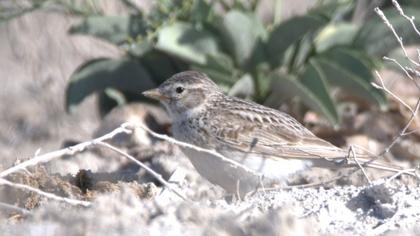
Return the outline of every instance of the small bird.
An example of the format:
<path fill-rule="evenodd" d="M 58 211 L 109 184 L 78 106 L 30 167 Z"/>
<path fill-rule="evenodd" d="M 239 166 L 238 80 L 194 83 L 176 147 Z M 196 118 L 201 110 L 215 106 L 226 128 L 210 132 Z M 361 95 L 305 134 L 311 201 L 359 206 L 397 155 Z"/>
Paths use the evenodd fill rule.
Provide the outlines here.
<path fill-rule="evenodd" d="M 146 96 L 158 100 L 163 104 L 172 120 L 172 132 L 175 139 L 203 148 L 213 150 L 227 158 L 246 167 L 248 171 L 233 164 L 222 160 L 216 156 L 189 148 L 181 148 L 198 172 L 209 181 L 222 187 L 228 192 L 243 195 L 265 185 L 284 183 L 288 176 L 311 167 L 336 168 L 344 164 L 354 166 L 354 162 L 350 165 L 347 151 L 337 147 L 326 141 L 317 137 L 295 119 L 287 114 L 274 109 L 263 106 L 253 102 L 226 95 L 206 74 L 194 71 L 186 71 L 174 75 L 163 83 L 157 88 L 142 92 Z M 361 159 L 359 163 L 366 163 L 368 159 Z"/>

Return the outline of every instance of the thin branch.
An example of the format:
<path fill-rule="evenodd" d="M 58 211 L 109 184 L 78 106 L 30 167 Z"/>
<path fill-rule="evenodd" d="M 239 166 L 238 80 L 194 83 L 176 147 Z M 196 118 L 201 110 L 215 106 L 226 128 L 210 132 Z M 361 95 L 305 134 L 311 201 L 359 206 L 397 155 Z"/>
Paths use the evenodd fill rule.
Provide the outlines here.
<path fill-rule="evenodd" d="M 171 175 L 167 182 L 171 184 L 175 184 L 180 185 L 182 181 L 184 181 L 186 174 L 186 172 L 181 168 L 176 168 L 174 172 Z M 173 195 L 171 190 L 167 188 L 162 188 L 162 190 L 159 195 L 154 200 L 160 203 L 165 203 L 170 201 L 172 195 Z"/>
<path fill-rule="evenodd" d="M 415 18 L 416 17 L 412 16 L 410 17 L 405 14 L 403 10 L 399 4 L 396 0 L 392 0 L 392 2 L 395 7 L 401 16 L 402 16 L 408 20 L 411 24 L 416 33 L 420 36 L 420 32 L 417 28 L 414 22 Z"/>
<path fill-rule="evenodd" d="M 404 136 L 412 132 L 407 132 L 407 130 L 410 126 L 411 124 L 414 120 L 417 114 L 420 107 L 420 97 L 417 101 L 415 108 L 409 120 L 406 124 L 404 128 L 400 131 L 398 135 L 394 137 L 391 143 L 379 154 L 370 159 L 370 160 L 363 163 L 362 166 L 368 166 L 381 157 L 382 157 L 391 150 L 396 143 Z M 415 175 L 411 173 L 410 175 Z M 397 173 L 399 172 L 401 171 L 397 171 Z"/>
<path fill-rule="evenodd" d="M 364 168 L 359 162 L 357 158 L 356 153 L 354 150 L 353 146 L 351 145 L 350 144 L 349 152 L 348 156 L 350 156 L 350 154 L 351 154 L 354 160 L 358 166 L 361 170 L 363 174 L 367 180 L 370 185 L 372 183 L 366 172 Z"/>
<path fill-rule="evenodd" d="M 407 104 L 399 97 L 386 88 L 383 82 L 382 78 L 376 70 L 376 73 L 381 82 L 381 86 L 374 86 L 377 88 L 383 90 L 387 93 L 393 97 L 404 106 L 409 109 L 411 113 L 411 117 L 403 128 L 396 137 L 394 137 L 392 141 L 377 157 L 373 158 L 370 162 L 371 162 L 384 155 L 389 152 L 394 145 L 404 136 L 411 134 L 413 132 L 407 131 L 411 125 L 418 113 L 420 105 L 420 96 L 418 99 L 414 109 Z M 412 63 L 417 66 L 420 65 L 410 58 L 409 57 L 401 38 L 396 32 L 393 26 L 388 20 L 384 14 L 379 8 L 375 8 L 375 12 L 381 17 L 385 24 L 392 32 L 399 42 L 400 46 L 403 51 L 406 58 Z M 392 62 L 399 66 L 408 78 L 413 81 L 413 82 L 420 92 L 420 86 L 417 81 L 417 80 L 412 77 L 409 72 L 414 72 L 418 76 L 418 71 L 414 69 L 408 67 L 404 67 L 396 60 L 388 57 L 384 57 L 384 59 Z M 400 14 L 409 21 L 418 35 L 420 36 L 420 32 L 415 25 L 414 21 L 414 17 L 409 17 L 405 14 L 403 10 L 397 1 L 393 0 L 392 2 L 395 7 Z M 420 51 L 418 50 L 419 61 L 420 59 Z M 406 173 L 406 171 L 396 173 Z"/>
<path fill-rule="evenodd" d="M 415 108 L 409 120 L 404 127 L 400 132 L 398 136 L 394 137 L 393 141 L 392 141 L 386 149 L 384 149 L 384 151 L 377 156 L 382 156 L 390 151 L 391 148 L 404 136 L 405 136 L 407 131 L 411 124 L 414 120 L 417 114 L 420 107 L 420 97 L 417 101 Z"/>
<path fill-rule="evenodd" d="M 399 67 L 401 68 L 401 69 L 405 74 L 414 84 L 417 88 L 418 89 L 420 90 L 420 86 L 416 80 L 411 76 L 410 72 L 416 74 L 416 76 L 419 76 L 419 72 L 416 70 L 412 68 L 408 67 L 403 67 L 396 59 L 392 58 L 391 58 L 384 56 L 383 59 L 394 63 Z"/>
<path fill-rule="evenodd" d="M 41 155 L 35 156 L 35 157 L 3 171 L 0 174 L 0 178 L 3 178 L 8 175 L 16 172 L 22 170 L 26 170 L 26 167 L 31 166 L 38 165 L 36 164 L 47 162 L 65 155 L 73 155 L 79 152 L 81 152 L 94 145 L 99 145 L 105 147 L 114 151 L 131 160 L 143 168 L 152 175 L 166 187 L 185 200 L 189 200 L 182 195 L 179 191 L 174 188 L 167 182 L 163 178 L 163 177 L 136 159 L 132 156 L 109 144 L 104 142 L 104 141 L 112 139 L 116 135 L 122 133 L 132 133 L 133 124 L 125 123 L 119 127 L 109 133 L 102 136 L 101 137 L 66 148 Z M 40 194 L 48 197 L 55 196 L 55 195 L 47 193 L 32 187 L 20 184 L 10 182 L 4 179 L 0 179 L 1 180 L 0 184 L 7 184 L 13 187 L 19 188 L 23 188 L 30 191 L 36 192 Z M 60 197 L 56 196 L 57 197 L 61 199 Z"/>
<path fill-rule="evenodd" d="M 385 56 L 383 58 L 385 61 L 389 61 L 395 63 L 405 74 L 409 79 L 414 81 L 414 79 L 407 70 L 407 69 L 402 66 L 396 59 Z"/>
<path fill-rule="evenodd" d="M 158 180 L 159 182 L 172 191 L 181 198 L 186 201 L 188 201 L 188 199 L 180 192 L 176 189 L 170 184 L 159 174 L 154 171 L 143 163 L 139 161 L 134 157 L 109 144 L 101 141 L 100 141 L 96 143 L 104 147 L 109 149 L 129 159 L 134 162 L 142 168 L 143 168 L 150 174 Z"/>
<path fill-rule="evenodd" d="M 384 91 L 390 95 L 399 102 L 405 107 L 412 113 L 414 112 L 412 108 L 406 103 L 398 96 L 391 91 L 386 87 L 382 78 L 378 71 L 375 70 L 375 72 L 380 81 L 381 85 L 377 85 L 377 84 L 372 82 L 372 86 L 373 86 L 378 89 Z"/>
<path fill-rule="evenodd" d="M 374 10 L 383 21 L 387 27 L 391 30 L 398 42 L 403 51 L 406 58 L 413 64 L 417 66 L 420 66 L 420 64 L 413 60 L 409 57 L 407 52 L 405 48 L 401 37 L 398 35 L 393 26 L 389 21 L 383 12 L 383 11 L 376 7 Z"/>
<path fill-rule="evenodd" d="M 402 175 L 408 173 L 417 173 L 415 171 L 417 170 L 414 168 L 410 168 L 412 169 L 406 169 L 402 170 L 388 178 L 387 181 L 389 182 Z M 416 174 L 416 177 L 418 178 L 420 177 Z"/>
<path fill-rule="evenodd" d="M 67 198 L 58 196 L 51 193 L 45 192 L 39 189 L 26 185 L 12 182 L 2 178 L 0 178 L 0 185 L 6 185 L 11 187 L 28 191 L 33 192 L 34 192 L 47 198 L 52 199 L 58 201 L 65 202 L 72 205 L 77 206 L 82 206 L 87 207 L 91 206 L 91 203 L 87 201 L 83 201 L 74 199 Z"/>
<path fill-rule="evenodd" d="M 405 69 L 409 72 L 413 74 L 417 77 L 420 77 L 420 72 L 419 71 L 409 67 L 405 67 Z M 419 87 L 418 85 L 417 87 Z M 420 51 L 419 52 L 420 54 Z"/>
<path fill-rule="evenodd" d="M 30 166 L 33 166 L 42 163 L 48 162 L 54 159 L 67 155 L 73 155 L 80 152 L 84 151 L 91 146 L 95 145 L 95 143 L 112 139 L 116 135 L 122 133 L 130 133 L 132 132 L 125 123 L 119 127 L 111 132 L 93 140 L 85 142 L 63 149 L 36 156 L 19 164 L 9 168 L 0 172 L 0 178 L 3 178 L 10 174 L 24 169 Z"/>
<path fill-rule="evenodd" d="M 25 215 L 28 215 L 33 214 L 31 212 L 23 208 L 18 207 L 7 203 L 1 202 L 0 203 L 0 208 L 9 209 L 7 210 L 17 211 Z"/>
<path fill-rule="evenodd" d="M 407 130 L 404 134 L 404 136 L 412 135 L 410 134 L 416 133 L 420 131 L 420 128 L 416 128 L 418 129 L 415 129 L 408 131 Z"/>

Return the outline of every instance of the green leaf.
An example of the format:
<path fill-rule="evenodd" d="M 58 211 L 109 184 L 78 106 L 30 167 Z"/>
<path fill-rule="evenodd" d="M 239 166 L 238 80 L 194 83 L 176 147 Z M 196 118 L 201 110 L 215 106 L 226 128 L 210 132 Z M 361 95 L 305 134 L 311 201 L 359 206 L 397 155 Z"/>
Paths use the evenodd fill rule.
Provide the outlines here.
<path fill-rule="evenodd" d="M 188 65 L 176 58 L 172 56 L 156 50 L 154 50 L 144 55 L 144 56 L 139 59 L 141 63 L 147 70 L 150 74 L 154 81 L 158 84 L 163 82 L 174 74 L 188 69 Z"/>
<path fill-rule="evenodd" d="M 375 78 L 372 73 L 371 71 L 378 67 L 377 66 L 373 61 L 375 61 L 376 57 L 371 56 L 362 51 L 352 48 L 346 47 L 342 48 L 338 47 L 333 50 L 329 50 L 326 54 L 327 56 L 331 56 L 335 58 L 337 58 L 340 64 L 349 63 L 349 61 L 352 61 L 351 65 L 351 69 L 354 70 L 359 71 L 363 70 L 366 77 L 369 82 L 375 80 Z M 349 60 L 343 60 L 338 59 L 341 55 L 343 57 L 347 56 Z"/>
<path fill-rule="evenodd" d="M 139 37 L 136 41 L 128 42 L 121 44 L 120 46 L 123 50 L 127 51 L 127 53 L 135 57 L 141 57 L 148 53 L 154 49 L 154 43 L 146 38 L 143 38 L 139 39 Z"/>
<path fill-rule="evenodd" d="M 127 103 L 127 101 L 124 95 L 121 91 L 111 88 L 106 88 L 104 91 L 105 94 L 110 98 L 115 101 L 117 105 L 122 105 L 126 103 Z"/>
<path fill-rule="evenodd" d="M 86 18 L 79 24 L 72 26 L 69 31 L 72 34 L 84 34 L 94 36 L 105 40 L 115 44 L 119 45 L 131 39 L 135 39 L 139 34 L 145 34 L 146 30 L 143 19 L 139 16 L 92 16 Z"/>
<path fill-rule="evenodd" d="M 338 0 L 327 1 L 323 0 L 325 1 L 319 1 L 315 7 L 311 9 L 310 8 L 309 14 L 322 16 L 327 17 L 330 19 L 335 20 L 342 21 L 342 20 L 347 18 L 351 15 L 354 10 L 355 5 L 355 1 L 351 0 L 342 0 L 336 1 Z"/>
<path fill-rule="evenodd" d="M 198 64 L 205 64 L 207 55 L 214 55 L 218 53 L 218 44 L 215 37 L 208 31 L 196 29 L 190 23 L 176 22 L 175 23 L 164 27 L 158 32 L 158 40 L 156 46 L 157 49 L 180 58 L 187 61 Z"/>
<path fill-rule="evenodd" d="M 271 76 L 272 72 L 267 63 L 263 64 L 260 64 L 252 75 L 253 76 L 255 85 L 254 86 L 256 91 L 254 93 L 254 100 L 261 103 L 264 102 L 264 101 L 271 92 L 271 79 L 270 74 Z"/>
<path fill-rule="evenodd" d="M 339 48 L 339 47 L 327 51 L 323 54 L 319 54 L 320 57 L 330 60 L 356 75 L 361 79 L 369 83 L 375 80 L 371 72 L 371 68 L 367 65 L 364 62 L 366 56 L 363 54 L 357 51 L 345 48 Z"/>
<path fill-rule="evenodd" d="M 236 82 L 238 78 L 236 78 L 235 74 L 235 70 L 232 59 L 228 56 L 223 54 L 219 54 L 217 55 L 209 55 L 206 60 L 206 64 L 202 65 L 192 65 L 192 69 L 200 71 L 207 74 L 211 78 L 215 81 L 219 83 L 223 83 L 228 85 L 232 85 Z"/>
<path fill-rule="evenodd" d="M 127 103 L 126 98 L 122 92 L 118 90 L 110 88 L 108 88 L 103 91 L 99 92 L 98 100 L 97 101 L 99 109 L 100 116 L 102 117 L 104 116 L 111 111 L 114 107 L 125 104 Z"/>
<path fill-rule="evenodd" d="M 339 120 L 335 105 L 329 93 L 330 88 L 325 74 L 321 67 L 317 64 L 316 60 L 310 60 L 309 64 L 300 79 L 301 84 L 310 90 L 313 94 L 317 101 L 315 105 L 310 103 L 312 102 L 303 100 L 304 103 L 316 111 L 324 115 L 333 125 L 338 125 Z"/>
<path fill-rule="evenodd" d="M 230 96 L 234 96 L 239 97 L 246 99 L 250 99 L 254 96 L 255 90 L 254 82 L 250 74 L 245 74 L 238 80 L 236 82 L 230 89 L 228 92 L 229 97 Z"/>
<path fill-rule="evenodd" d="M 306 66 L 309 57 L 313 54 L 315 49 L 314 47 L 314 43 L 312 37 L 309 37 L 309 35 L 305 35 L 295 46 L 291 52 L 292 54 L 285 56 L 283 61 L 288 63 L 286 64 L 289 65 L 290 71 L 300 71 L 301 68 Z"/>
<path fill-rule="evenodd" d="M 210 5 L 207 1 L 203 0 L 194 0 L 193 3 L 190 16 L 190 19 L 195 22 L 204 22 L 209 18 L 212 13 L 212 5 Z"/>
<path fill-rule="evenodd" d="M 354 41 L 354 45 L 363 49 L 370 55 L 382 56 L 386 55 L 395 48 L 399 47 L 399 43 L 390 29 L 389 29 L 378 15 L 369 20 L 367 23 L 363 25 Z M 420 38 L 405 18 L 398 14 L 398 13 L 394 8 L 383 11 L 385 15 L 393 26 L 398 34 L 402 39 L 405 46 L 412 44 L 420 43 Z M 420 8 L 413 8 L 405 8 L 404 11 L 408 16 L 414 16 L 416 24 L 420 22 L 416 19 L 420 19 Z"/>
<path fill-rule="evenodd" d="M 269 57 L 270 63 L 272 66 L 274 68 L 281 64 L 283 57 L 287 49 L 292 45 L 303 38 L 307 33 L 312 33 L 327 23 L 327 21 L 322 18 L 309 15 L 292 18 L 282 23 L 274 28 L 268 39 L 267 46 L 266 50 Z"/>
<path fill-rule="evenodd" d="M 339 49 L 328 51 L 328 52 L 317 57 L 317 61 L 322 68 L 326 75 L 326 77 L 331 84 L 338 86 L 344 89 L 344 91 L 351 93 L 352 95 L 356 95 L 366 99 L 369 101 L 377 103 L 383 109 L 387 108 L 387 103 L 385 95 L 371 85 L 371 82 L 374 78 L 370 70 L 357 55 L 355 52 Z"/>
<path fill-rule="evenodd" d="M 356 25 L 347 23 L 338 23 L 336 24 L 330 24 L 322 29 L 319 33 L 315 39 L 315 45 L 318 53 L 323 52 L 335 46 L 351 45 L 356 34 L 358 30 L 358 28 Z"/>
<path fill-rule="evenodd" d="M 88 96 L 95 92 L 104 90 L 108 88 L 114 88 L 121 91 L 126 91 L 138 93 L 156 86 L 154 82 L 150 78 L 149 74 L 142 65 L 134 61 L 126 59 L 110 59 L 102 58 L 89 61 L 76 70 L 70 77 L 70 81 L 66 89 L 66 101 L 65 105 L 67 111 L 72 110 L 74 106 L 80 103 Z"/>
<path fill-rule="evenodd" d="M 247 61 L 243 68 L 243 70 L 247 71 L 248 72 L 253 72 L 258 67 L 268 65 L 268 58 L 267 54 L 265 50 L 265 42 L 260 37 L 254 46 L 254 49 L 250 57 Z"/>
<path fill-rule="evenodd" d="M 220 24 L 224 48 L 232 55 L 237 65 L 246 68 L 254 53 L 254 49 L 258 46 L 260 39 L 266 39 L 267 33 L 261 21 L 252 13 L 248 13 L 236 10 L 232 10 L 225 15 Z"/>
<path fill-rule="evenodd" d="M 277 73 L 272 76 L 272 94 L 268 100 L 282 100 L 298 96 L 306 106 L 323 115 L 334 125 L 338 125 L 338 115 L 333 102 L 328 92 L 328 85 L 324 78 L 325 76 L 319 68 L 317 68 L 311 63 L 301 78 L 303 81 L 299 81 L 295 76 Z"/>

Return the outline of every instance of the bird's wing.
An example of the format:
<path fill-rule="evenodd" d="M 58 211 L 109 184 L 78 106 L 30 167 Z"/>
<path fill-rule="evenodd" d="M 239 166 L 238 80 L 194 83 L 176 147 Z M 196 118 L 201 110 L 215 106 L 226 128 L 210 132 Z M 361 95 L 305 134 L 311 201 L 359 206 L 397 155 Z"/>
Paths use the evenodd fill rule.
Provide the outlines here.
<path fill-rule="evenodd" d="M 253 154 L 263 155 L 268 158 L 283 158 L 311 160 L 314 166 L 335 168 L 340 167 L 347 167 L 365 165 L 368 167 L 396 172 L 401 171 L 402 168 L 375 160 L 372 163 L 372 156 L 360 150 L 354 150 L 355 153 L 350 153 L 346 150 L 339 148 L 324 140 L 317 137 L 292 117 L 279 111 L 250 102 L 231 98 L 235 101 L 229 101 L 225 104 L 221 104 L 224 109 L 214 109 L 220 112 L 212 112 L 211 120 L 214 122 L 211 129 L 206 132 L 213 132 L 210 136 L 216 139 L 214 148 L 221 153 L 236 151 L 236 153 Z"/>
<path fill-rule="evenodd" d="M 213 113 L 212 121 L 219 125 L 211 130 L 219 146 L 215 148 L 221 150 L 227 147 L 245 153 L 253 153 L 265 155 L 270 157 L 310 159 L 314 158 L 337 159 L 342 159 L 346 157 L 347 152 L 317 137 L 292 117 L 279 111 L 259 105 L 254 103 L 246 102 L 245 106 L 238 104 L 226 109 L 219 113 Z M 240 100 L 236 100 L 232 102 L 245 103 L 245 101 Z"/>

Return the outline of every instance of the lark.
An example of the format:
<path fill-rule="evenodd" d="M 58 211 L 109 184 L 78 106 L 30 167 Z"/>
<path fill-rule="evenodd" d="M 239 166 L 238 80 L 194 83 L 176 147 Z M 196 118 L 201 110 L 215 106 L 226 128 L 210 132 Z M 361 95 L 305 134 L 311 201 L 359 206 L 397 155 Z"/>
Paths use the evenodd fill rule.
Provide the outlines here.
<path fill-rule="evenodd" d="M 172 132 L 175 139 L 206 149 L 212 150 L 234 162 L 228 162 L 210 153 L 198 151 L 191 148 L 182 149 L 198 172 L 209 181 L 222 187 L 230 193 L 238 193 L 242 195 L 261 187 L 276 184 L 284 183 L 290 175 L 304 170 L 311 167 L 336 168 L 344 165 L 355 165 L 349 163 L 348 151 L 337 147 L 326 141 L 317 137 L 309 130 L 288 114 L 253 102 L 226 95 L 207 75 L 194 71 L 186 71 L 174 75 L 163 83 L 158 88 L 142 92 L 145 96 L 159 100 L 163 104 L 172 120 Z M 368 160 L 361 159 L 362 164 Z M 239 162 L 240 166 L 234 164 Z"/>

